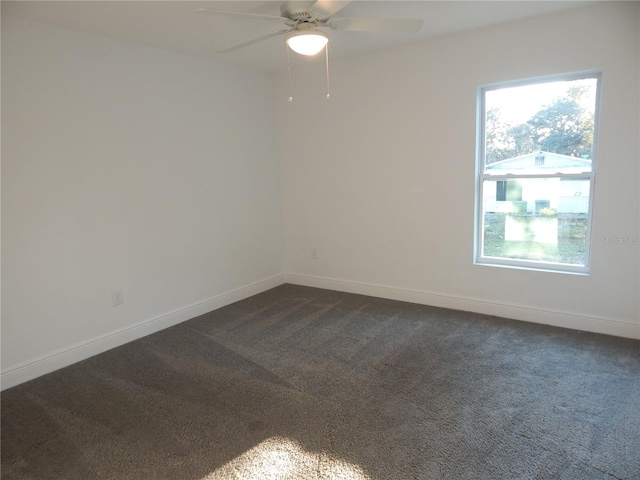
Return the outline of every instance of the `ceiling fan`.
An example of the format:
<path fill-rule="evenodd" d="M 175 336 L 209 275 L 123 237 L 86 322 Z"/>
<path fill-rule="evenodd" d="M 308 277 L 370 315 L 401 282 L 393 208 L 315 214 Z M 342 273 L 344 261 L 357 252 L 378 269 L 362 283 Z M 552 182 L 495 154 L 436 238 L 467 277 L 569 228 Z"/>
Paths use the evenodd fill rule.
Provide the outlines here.
<path fill-rule="evenodd" d="M 242 18 L 276 22 L 281 22 L 289 28 L 267 34 L 217 52 L 224 53 L 231 52 L 279 35 L 285 35 L 286 44 L 294 51 L 300 54 L 309 56 L 319 53 L 328 42 L 328 37 L 319 29 L 328 28 L 339 31 L 382 32 L 411 33 L 418 32 L 424 23 L 421 19 L 346 18 L 334 18 L 334 15 L 348 5 L 351 1 L 323 0 L 296 1 L 285 1 L 280 8 L 280 16 L 275 16 L 204 8 L 196 9 L 195 13 L 230 16 Z"/>
<path fill-rule="evenodd" d="M 289 57 L 289 48 L 299 54 L 309 56 L 317 55 L 324 47 L 325 52 L 327 84 L 327 98 L 330 98 L 329 77 L 328 44 L 329 39 L 326 34 L 318 29 L 327 28 L 338 31 L 414 33 L 422 28 L 423 20 L 419 19 L 348 18 L 334 18 L 334 15 L 348 5 L 351 1 L 329 0 L 294 0 L 284 2 L 280 8 L 280 16 L 275 16 L 205 8 L 195 9 L 195 13 L 218 15 L 283 23 L 287 28 L 258 37 L 219 51 L 217 53 L 226 53 L 241 49 L 276 36 L 283 35 L 287 46 L 287 65 L 289 88 L 289 102 L 293 100 L 291 93 L 291 73 Z"/>

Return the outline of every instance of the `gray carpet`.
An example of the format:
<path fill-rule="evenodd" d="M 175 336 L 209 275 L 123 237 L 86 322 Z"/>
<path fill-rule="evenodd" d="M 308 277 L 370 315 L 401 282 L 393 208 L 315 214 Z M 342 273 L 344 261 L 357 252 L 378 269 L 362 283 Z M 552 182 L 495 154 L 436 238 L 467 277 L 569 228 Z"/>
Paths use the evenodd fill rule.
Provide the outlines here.
<path fill-rule="evenodd" d="M 467 313 L 310 288 L 285 285 L 2 392 L 2 479 L 335 479 L 640 479 L 640 342 Z"/>

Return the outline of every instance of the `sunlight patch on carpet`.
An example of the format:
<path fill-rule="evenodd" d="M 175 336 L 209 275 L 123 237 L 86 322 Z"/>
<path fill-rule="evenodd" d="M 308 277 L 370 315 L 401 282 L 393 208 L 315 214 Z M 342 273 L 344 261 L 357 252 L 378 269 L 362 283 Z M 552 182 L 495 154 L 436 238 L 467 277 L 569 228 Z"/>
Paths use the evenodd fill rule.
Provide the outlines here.
<path fill-rule="evenodd" d="M 200 480 L 208 480 L 230 479 L 241 480 L 258 479 L 265 480 L 279 480 L 307 478 L 349 480 L 372 480 L 360 467 L 339 459 L 326 452 L 312 452 L 305 450 L 297 441 L 282 437 L 271 437 L 235 458 Z"/>

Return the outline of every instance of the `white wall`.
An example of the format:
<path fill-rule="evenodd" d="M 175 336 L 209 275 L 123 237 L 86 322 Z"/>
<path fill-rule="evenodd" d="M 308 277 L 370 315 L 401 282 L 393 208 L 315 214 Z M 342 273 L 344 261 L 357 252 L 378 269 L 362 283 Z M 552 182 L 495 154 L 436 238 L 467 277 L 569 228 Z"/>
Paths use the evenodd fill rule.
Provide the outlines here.
<path fill-rule="evenodd" d="M 283 249 L 272 76 L 243 69 L 3 16 L 2 21 L 2 351 L 3 388 L 77 360 L 281 282 Z M 122 288 L 125 304 L 113 308 L 110 291 Z"/>
<path fill-rule="evenodd" d="M 637 1 L 604 4 L 401 47 L 361 57 L 332 61 L 332 99 L 326 101 L 323 59 L 293 69 L 294 102 L 288 104 L 286 75 L 277 76 L 276 100 L 280 142 L 288 279 L 293 282 L 384 296 L 640 338 L 638 297 L 640 289 L 639 245 L 634 243 L 610 244 L 603 238 L 639 236 L 639 165 L 640 5 Z M 591 69 L 602 69 L 602 102 L 590 276 L 582 276 L 473 265 L 474 180 L 476 123 L 476 87 L 482 84 Z M 317 249 L 317 259 L 310 258 L 312 248 Z"/>

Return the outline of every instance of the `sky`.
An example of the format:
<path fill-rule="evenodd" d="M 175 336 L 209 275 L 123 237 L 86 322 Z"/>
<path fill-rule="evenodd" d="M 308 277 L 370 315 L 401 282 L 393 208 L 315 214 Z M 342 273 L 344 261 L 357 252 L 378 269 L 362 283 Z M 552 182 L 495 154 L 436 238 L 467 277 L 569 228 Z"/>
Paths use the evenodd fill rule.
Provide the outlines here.
<path fill-rule="evenodd" d="M 571 85 L 586 85 L 592 87 L 584 99 L 584 103 L 587 108 L 593 110 L 595 107 L 596 79 L 588 78 L 576 80 L 541 83 L 486 91 L 485 102 L 485 111 L 495 108 L 499 108 L 501 121 L 515 125 L 524 123 L 543 107 L 550 104 L 554 98 L 564 94 Z"/>

